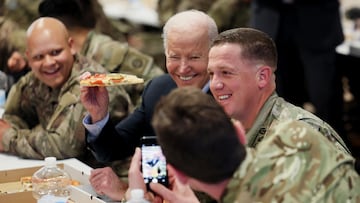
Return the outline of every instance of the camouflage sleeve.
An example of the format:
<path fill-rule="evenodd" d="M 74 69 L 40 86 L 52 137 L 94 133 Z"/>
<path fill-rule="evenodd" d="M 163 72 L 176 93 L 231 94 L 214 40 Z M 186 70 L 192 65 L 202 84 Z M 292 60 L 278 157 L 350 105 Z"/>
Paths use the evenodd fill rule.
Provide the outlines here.
<path fill-rule="evenodd" d="M 249 8 L 250 4 L 247 2 L 243 0 L 216 0 L 209 9 L 207 13 L 214 19 L 219 29 L 219 31 L 223 31 L 229 29 L 237 27 L 247 26 L 249 19 Z"/>
<path fill-rule="evenodd" d="M 139 77 L 144 79 L 145 84 L 133 85 L 124 86 L 126 90 L 130 96 L 133 104 L 138 105 L 141 103 L 141 96 L 143 89 L 147 82 L 148 82 L 155 77 L 159 76 L 165 73 L 160 67 L 155 64 L 153 58 L 131 47 L 129 47 L 124 58 L 124 60 L 116 70 L 118 72 L 135 75 Z"/>
<path fill-rule="evenodd" d="M 119 72 L 136 75 L 137 76 L 142 78 L 146 81 L 148 81 L 154 77 L 164 74 L 164 71 L 154 63 L 154 59 L 151 57 L 147 55 L 142 53 L 134 48 L 130 47 L 129 48 L 126 54 L 123 62 L 120 67 Z"/>
<path fill-rule="evenodd" d="M 177 12 L 177 8 L 176 7 L 180 2 L 180 0 L 158 0 L 157 8 L 157 12 L 159 17 L 159 23 L 161 27 L 165 24 L 168 19 Z"/>
<path fill-rule="evenodd" d="M 273 202 L 359 202 L 360 186 L 360 180 L 358 175 L 354 170 L 354 159 L 349 155 L 340 150 L 336 149 L 332 144 L 317 131 L 313 129 L 310 125 L 297 121 L 285 122 L 274 129 L 271 132 L 257 147 L 252 167 L 248 168 L 249 170 L 239 175 L 242 186 L 246 185 L 248 187 L 241 187 L 237 197 L 239 201 L 250 196 L 256 201 Z"/>
<path fill-rule="evenodd" d="M 156 76 L 160 75 L 164 73 L 164 71 L 154 63 L 154 59 L 149 55 L 145 54 L 130 46 L 126 43 L 121 43 L 118 41 L 112 39 L 108 36 L 93 32 L 91 32 L 88 37 L 87 43 L 81 53 L 99 63 L 104 67 L 110 72 L 118 72 L 135 75 L 142 78 L 146 81 L 151 79 Z"/>
<path fill-rule="evenodd" d="M 20 101 L 22 89 L 26 83 L 18 84 L 12 88 L 7 102 L 4 117 L 5 120 L 11 123 L 12 127 L 6 131 L 3 137 L 3 143 L 5 151 L 25 158 L 38 159 L 42 159 L 48 156 L 54 156 L 60 159 L 80 156 L 84 151 L 84 137 L 85 131 L 82 123 L 82 119 L 85 111 L 79 100 L 79 96 L 73 93 L 79 91 L 79 87 L 62 95 L 54 113 L 48 117 L 45 122 L 41 120 L 47 115 L 40 115 L 47 110 L 43 109 L 34 110 L 31 106 L 31 101 Z M 36 97 L 41 96 L 36 94 Z"/>

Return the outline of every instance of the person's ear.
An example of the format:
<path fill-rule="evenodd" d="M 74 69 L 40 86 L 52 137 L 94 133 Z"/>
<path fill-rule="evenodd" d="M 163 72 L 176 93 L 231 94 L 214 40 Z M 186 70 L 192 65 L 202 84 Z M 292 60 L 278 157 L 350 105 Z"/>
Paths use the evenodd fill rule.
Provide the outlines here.
<path fill-rule="evenodd" d="M 170 164 L 168 164 L 168 170 L 172 172 L 169 172 L 173 174 L 171 175 L 173 175 L 183 184 L 187 184 L 188 180 L 188 176 L 179 170 L 174 167 Z"/>
<path fill-rule="evenodd" d="M 243 145 L 246 145 L 246 135 L 245 130 L 243 126 L 240 121 L 236 120 L 233 120 L 233 124 L 237 133 L 239 140 Z"/>
<path fill-rule="evenodd" d="M 30 50 L 26 49 L 25 52 L 26 59 L 29 67 L 30 67 L 31 70 L 33 68 L 31 67 L 30 63 L 32 59 L 29 57 L 31 57 L 30 54 Z"/>
<path fill-rule="evenodd" d="M 265 87 L 270 81 L 271 79 L 272 71 L 271 67 L 267 66 L 262 66 L 258 69 L 257 74 L 257 78 L 260 89 L 261 88 Z"/>
<path fill-rule="evenodd" d="M 68 40 L 68 45 L 70 49 L 72 55 L 75 55 L 77 51 L 76 50 L 74 43 L 74 41 L 72 37 L 69 37 Z"/>

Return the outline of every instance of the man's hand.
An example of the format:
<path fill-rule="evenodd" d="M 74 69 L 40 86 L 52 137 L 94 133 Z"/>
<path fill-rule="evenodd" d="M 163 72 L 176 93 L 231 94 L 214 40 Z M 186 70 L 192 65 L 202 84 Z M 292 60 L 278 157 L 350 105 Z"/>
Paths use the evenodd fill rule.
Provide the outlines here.
<path fill-rule="evenodd" d="M 105 195 L 114 200 L 121 201 L 124 196 L 127 189 L 127 184 L 122 182 L 115 173 L 110 167 L 104 167 L 106 168 L 101 168 L 92 170 L 90 175 L 90 179 L 89 180 L 96 193 L 100 195 Z"/>
<path fill-rule="evenodd" d="M 103 119 L 107 114 L 108 113 L 109 97 L 106 87 L 81 87 L 81 91 L 80 98 L 83 105 L 87 110 L 89 113 L 91 117 L 92 123 L 95 123 Z M 84 78 L 90 74 L 89 72 L 85 72 L 79 77 L 80 81 L 83 77 Z"/>
<path fill-rule="evenodd" d="M 25 68 L 27 63 L 25 59 L 19 52 L 16 51 L 12 53 L 12 54 L 9 58 L 7 62 L 8 67 L 10 71 L 16 73 L 21 71 Z"/>
<path fill-rule="evenodd" d="M 170 166 L 169 165 L 168 169 L 170 188 L 171 189 L 167 188 L 161 184 L 155 183 L 151 183 L 150 186 L 151 190 L 168 202 L 187 203 L 199 203 L 199 201 L 193 191 L 190 187 L 189 185 L 181 183 L 176 177 L 174 171 L 173 173 L 174 169 Z"/>
<path fill-rule="evenodd" d="M 146 192 L 146 186 L 144 182 L 142 174 L 140 170 L 141 160 L 141 152 L 140 148 L 136 148 L 135 154 L 132 159 L 129 171 L 129 189 L 126 194 L 126 199 L 130 199 L 130 193 L 131 189 L 143 189 L 145 192 L 145 198 L 151 202 L 160 203 L 166 200 L 166 202 L 193 203 L 197 203 L 199 202 L 196 197 L 191 188 L 187 185 L 182 184 L 175 176 L 171 167 L 168 167 L 169 173 L 169 183 L 171 189 L 167 188 L 161 184 L 155 183 L 150 183 L 150 188 L 155 192 L 155 196 L 150 192 Z"/>
<path fill-rule="evenodd" d="M 135 152 L 132 158 L 130 167 L 128 173 L 129 185 L 129 189 L 142 189 L 145 191 L 146 191 L 146 187 L 142 174 L 140 170 L 141 162 L 141 150 L 140 148 L 136 148 Z"/>
<path fill-rule="evenodd" d="M 10 128 L 11 128 L 11 125 L 9 123 L 2 119 L 0 119 L 0 152 L 4 151 L 4 148 L 2 142 L 4 133 Z"/>
<path fill-rule="evenodd" d="M 129 186 L 129 187 L 126 193 L 126 199 L 130 199 L 130 193 L 132 189 L 142 189 L 144 192 L 145 199 L 146 199 L 151 202 L 156 203 L 163 203 L 162 198 L 158 196 L 154 196 L 153 192 L 148 192 L 141 172 L 140 170 L 141 162 L 141 150 L 140 148 L 136 148 L 135 152 L 132 159 L 128 174 Z"/>

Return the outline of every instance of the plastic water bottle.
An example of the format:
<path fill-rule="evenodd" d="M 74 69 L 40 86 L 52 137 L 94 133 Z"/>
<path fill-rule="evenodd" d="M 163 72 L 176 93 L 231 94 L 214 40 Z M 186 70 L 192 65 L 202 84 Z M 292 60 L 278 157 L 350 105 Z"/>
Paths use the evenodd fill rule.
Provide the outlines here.
<path fill-rule="evenodd" d="M 1 71 L 0 72 L 0 89 L 2 89 L 6 91 L 6 93 L 9 89 L 9 78 L 5 72 Z"/>
<path fill-rule="evenodd" d="M 6 91 L 4 89 L 0 89 L 0 108 L 4 108 L 6 101 Z"/>
<path fill-rule="evenodd" d="M 45 157 L 45 166 L 41 168 L 33 174 L 32 178 L 33 192 L 33 197 L 39 201 L 43 197 L 48 197 L 49 195 L 55 197 L 59 197 L 63 198 L 66 197 L 70 197 L 70 191 L 71 179 L 70 175 L 63 170 L 57 167 L 56 162 L 56 157 Z"/>
<path fill-rule="evenodd" d="M 130 192 L 130 194 L 131 198 L 126 202 L 129 203 L 151 203 L 145 199 L 144 196 L 144 191 L 141 189 L 132 189 Z"/>

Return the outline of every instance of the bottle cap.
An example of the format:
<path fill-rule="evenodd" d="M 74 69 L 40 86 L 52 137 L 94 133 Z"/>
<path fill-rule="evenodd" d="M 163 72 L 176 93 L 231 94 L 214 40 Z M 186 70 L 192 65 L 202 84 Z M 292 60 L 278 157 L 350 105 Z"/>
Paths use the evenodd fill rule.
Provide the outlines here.
<path fill-rule="evenodd" d="M 6 99 L 6 93 L 4 89 L 0 89 L 0 106 L 4 107 L 3 106 L 5 105 Z"/>
<path fill-rule="evenodd" d="M 55 167 L 56 165 L 56 157 L 46 157 L 45 160 L 45 167 Z"/>

